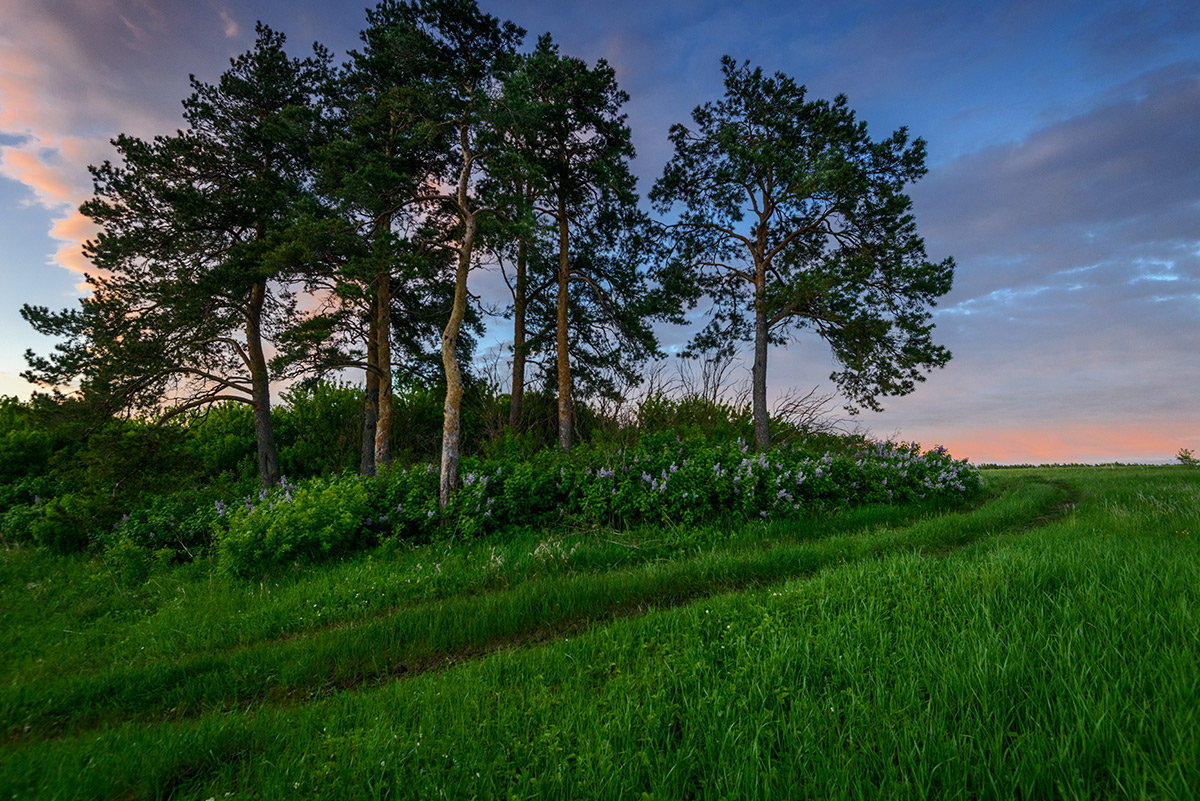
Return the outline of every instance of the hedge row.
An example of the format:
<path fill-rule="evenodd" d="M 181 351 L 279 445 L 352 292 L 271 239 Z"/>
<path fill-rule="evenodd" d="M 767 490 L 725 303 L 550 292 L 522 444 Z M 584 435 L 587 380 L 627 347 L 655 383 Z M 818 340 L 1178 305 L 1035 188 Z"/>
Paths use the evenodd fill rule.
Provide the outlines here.
<path fill-rule="evenodd" d="M 954 460 L 942 449 L 924 452 L 914 443 L 867 443 L 856 451 L 815 455 L 799 449 L 752 454 L 743 443 L 715 444 L 701 440 L 683 442 L 674 436 L 649 438 L 636 447 L 613 452 L 583 449 L 566 457 L 548 450 L 531 458 L 464 460 L 461 488 L 443 515 L 437 508 L 438 475 L 432 464 L 396 469 L 374 479 L 352 476 L 289 484 L 232 502 L 215 501 L 209 513 L 212 537 L 221 567 L 237 575 L 252 575 L 300 560 L 318 560 L 393 541 L 425 541 L 437 536 L 481 537 L 517 528 L 608 527 L 622 528 L 648 524 L 686 525 L 724 519 L 742 520 L 800 516 L 816 508 L 928 498 L 964 498 L 980 489 L 979 473 L 964 460 Z M 136 528 L 127 527 L 115 533 L 118 538 L 129 536 Z"/>

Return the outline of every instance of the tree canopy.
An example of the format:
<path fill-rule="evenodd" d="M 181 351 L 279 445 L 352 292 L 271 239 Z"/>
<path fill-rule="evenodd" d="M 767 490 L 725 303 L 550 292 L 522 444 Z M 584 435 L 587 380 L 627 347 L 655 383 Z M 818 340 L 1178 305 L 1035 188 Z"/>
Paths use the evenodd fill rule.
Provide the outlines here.
<path fill-rule="evenodd" d="M 558 414 L 558 445 L 571 449 L 576 398 L 605 395 L 637 382 L 648 358 L 660 355 L 655 324 L 684 321 L 682 308 L 708 293 L 712 318 L 690 347 L 730 354 L 742 340 L 754 342 L 753 407 L 756 447 L 769 445 L 766 384 L 768 348 L 809 329 L 828 342 L 841 369 L 833 374 L 851 409 L 879 409 L 881 397 L 906 394 L 951 355 L 932 341 L 931 306 L 950 289 L 953 261 L 928 262 L 904 188 L 925 173 L 925 144 L 902 129 L 875 142 L 843 98 L 812 101 L 791 78 L 723 59 L 724 98 L 696 107 L 690 124 L 671 127 L 672 157 L 649 197 L 671 225 L 654 224 L 643 210 L 630 165 L 635 153 L 614 68 L 563 54 L 548 33 L 522 54 L 523 29 L 482 12 L 474 0 L 385 0 L 367 12 L 361 45 L 339 67 L 319 44 L 306 60 L 287 56 L 284 37 L 260 23 L 255 48 L 236 58 L 214 86 L 192 79 L 193 94 L 183 102 L 186 129 L 147 141 L 121 134 L 114 142 L 120 160 L 92 168 L 95 190 L 82 209 L 101 229 L 85 250 L 97 271 L 79 308 L 57 312 L 27 305 L 22 313 L 38 330 L 63 339 L 49 357 L 28 353 L 29 379 L 56 387 L 79 381 L 83 398 L 104 409 L 167 416 L 226 400 L 253 408 L 261 483 L 272 487 L 281 475 L 271 419 L 271 388 L 355 368 L 366 379 L 359 470 L 370 475 L 391 461 L 393 391 L 415 380 L 443 386 L 439 501 L 444 510 L 457 486 L 463 398 L 484 303 L 468 289 L 468 276 L 490 258 L 513 264 L 513 374 L 510 426 L 519 428 L 527 358 L 539 365 Z"/>
<path fill-rule="evenodd" d="M 712 320 L 692 341 L 695 348 L 731 349 L 737 341 L 753 341 L 752 390 L 756 448 L 769 446 L 766 381 L 768 345 L 785 344 L 792 335 L 809 329 L 828 342 L 841 369 L 831 375 L 847 400 L 847 410 L 880 409 L 879 397 L 909 394 L 928 370 L 945 365 L 951 353 L 933 342 L 930 307 L 951 288 L 954 261 L 928 262 L 904 186 L 925 174 L 925 144 L 902 128 L 875 142 L 841 95 L 831 101 L 807 99 L 805 87 L 782 73 L 771 76 L 726 56 L 722 61 L 725 97 L 694 109 L 691 127 L 676 123 L 669 132 L 675 151 L 650 195 L 660 213 L 679 213 L 671 231 L 673 257 L 715 301 Z"/>
<path fill-rule="evenodd" d="M 60 385 L 79 379 L 83 396 L 112 408 L 175 413 L 226 399 L 249 404 L 255 409 L 261 483 L 272 487 L 280 474 L 270 417 L 270 375 L 266 346 L 273 336 L 292 323 L 295 299 L 283 287 L 298 271 L 295 226 L 310 198 L 305 188 L 314 100 L 328 56 L 322 51 L 303 61 L 286 56 L 283 36 L 260 23 L 254 49 L 234 59 L 215 86 L 192 79 L 193 94 L 183 103 L 188 130 L 146 141 L 121 134 L 114 142 L 122 163 L 106 162 L 92 170 L 96 194 L 80 210 L 100 227 L 100 235 L 85 245 L 85 252 L 99 272 L 85 278 L 93 293 L 76 309 L 58 313 L 26 305 L 21 313 L 39 332 L 67 338 L 49 358 L 29 353 L 27 378 L 36 383 Z"/>
<path fill-rule="evenodd" d="M 513 288 L 516 317 L 513 346 L 536 355 L 552 353 L 558 401 L 559 445 L 565 451 L 572 446 L 572 400 L 579 377 L 587 390 L 612 393 L 612 378 L 635 381 L 639 367 L 658 347 L 649 320 L 670 315 L 671 303 L 651 304 L 650 274 L 637 250 L 645 241 L 648 222 L 638 209 L 635 179 L 628 164 L 635 154 L 621 107 L 629 98 L 618 86 L 614 71 L 603 59 L 592 68 L 579 59 L 562 55 L 548 33 L 508 76 L 499 101 L 498 132 L 504 152 L 494 171 L 493 185 L 509 192 L 517 247 L 517 281 Z M 526 313 L 532 309 L 539 329 L 527 342 Z M 535 266 L 534 291 L 526 294 L 528 265 Z M 513 388 L 525 378 L 514 369 Z M 524 351 L 513 362 L 524 364 Z"/>

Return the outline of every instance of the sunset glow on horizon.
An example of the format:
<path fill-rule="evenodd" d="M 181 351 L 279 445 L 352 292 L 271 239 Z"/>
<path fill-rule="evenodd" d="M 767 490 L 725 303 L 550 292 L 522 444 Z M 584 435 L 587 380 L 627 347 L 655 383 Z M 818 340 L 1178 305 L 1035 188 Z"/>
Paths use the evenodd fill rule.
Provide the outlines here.
<path fill-rule="evenodd" d="M 1173 462 L 1182 442 L 1198 438 L 1196 428 L 1193 423 L 1191 429 L 1176 429 L 1152 427 L 1134 427 L 1115 430 L 1085 426 L 1057 426 L 1045 428 L 991 429 L 959 433 L 926 442 L 917 437 L 923 446 L 943 445 L 957 458 L 967 457 L 973 464 L 1039 464 L 1166 463 Z"/>

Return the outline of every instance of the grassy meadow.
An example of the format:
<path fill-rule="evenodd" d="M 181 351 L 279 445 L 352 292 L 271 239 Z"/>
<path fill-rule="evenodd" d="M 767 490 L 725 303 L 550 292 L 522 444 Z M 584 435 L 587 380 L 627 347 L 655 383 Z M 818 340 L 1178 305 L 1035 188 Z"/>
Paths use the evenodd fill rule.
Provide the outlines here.
<path fill-rule="evenodd" d="M 383 548 L 331 564 L 297 567 L 253 580 L 230 577 L 204 558 L 187 565 L 134 565 L 19 546 L 0 552 L 0 799 L 601 798 L 1200 798 L 1200 472 L 1182 467 L 1074 467 L 985 471 L 986 491 L 966 508 L 922 502 L 836 510 L 797 521 L 560 532 Z"/>

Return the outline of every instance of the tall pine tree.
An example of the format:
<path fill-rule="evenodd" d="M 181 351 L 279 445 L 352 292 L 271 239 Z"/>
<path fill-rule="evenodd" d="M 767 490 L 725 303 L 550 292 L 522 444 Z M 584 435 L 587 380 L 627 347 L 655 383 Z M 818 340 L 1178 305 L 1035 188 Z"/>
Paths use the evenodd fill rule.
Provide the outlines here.
<path fill-rule="evenodd" d="M 951 353 L 933 342 L 930 308 L 951 288 L 954 261 L 928 262 L 904 187 L 925 173 L 923 140 L 909 141 L 905 128 L 874 142 L 841 95 L 833 101 L 807 100 L 805 88 L 781 73 L 771 77 L 725 56 L 722 63 L 726 96 L 694 109 L 691 128 L 677 123 L 669 133 L 675 152 L 650 194 L 660 213 L 680 210 L 674 229 L 674 260 L 689 270 L 715 301 L 713 321 L 694 343 L 704 349 L 728 349 L 738 340 L 753 341 L 752 397 L 756 449 L 769 447 L 766 381 L 768 346 L 785 343 L 793 331 L 810 330 L 828 342 L 843 369 L 831 375 L 846 397 L 848 410 L 880 409 L 879 397 L 911 393 L 926 371 L 946 364 Z"/>
<path fill-rule="evenodd" d="M 330 61 L 323 49 L 304 61 L 287 56 L 284 36 L 259 23 L 254 49 L 236 58 L 214 86 L 192 78 L 193 94 L 183 103 L 187 130 L 147 141 L 123 135 L 114 141 L 122 161 L 92 168 L 96 194 L 80 210 L 100 227 L 100 236 L 86 244 L 85 252 L 99 272 L 86 278 L 92 292 L 77 308 L 56 313 L 41 307 L 24 306 L 21 313 L 39 332 L 65 338 L 48 358 L 28 353 L 30 381 L 62 386 L 78 379 L 82 395 L 115 408 L 170 414 L 220 401 L 234 400 L 253 406 L 260 481 L 265 487 L 278 483 L 279 465 L 272 424 L 268 354 L 273 335 L 290 324 L 295 305 L 283 289 L 298 267 L 295 225 L 312 196 L 308 193 L 310 140 L 314 122 L 313 99 Z"/>
<path fill-rule="evenodd" d="M 288 348 L 320 372 L 355 367 L 365 370 L 366 386 L 361 473 L 372 474 L 391 460 L 393 374 L 398 363 L 406 379 L 437 380 L 430 370 L 430 351 L 450 309 L 448 255 L 438 241 L 448 224 L 445 215 L 421 203 L 424 183 L 444 159 L 444 142 L 425 127 L 429 60 L 422 53 L 425 41 L 406 7 L 386 2 L 367 12 L 367 26 L 361 34 L 363 48 L 350 52 L 348 62 L 328 84 L 325 95 L 327 135 L 316 151 L 317 189 L 332 213 L 317 224 L 308 241 L 319 244 L 320 255 L 312 261 L 322 266 L 308 274 L 306 286 L 321 303 L 318 311 L 288 336 Z"/>
<path fill-rule="evenodd" d="M 542 309 L 547 330 L 553 330 L 553 360 L 558 400 L 558 441 L 564 451 L 573 445 L 573 401 L 580 367 L 588 389 L 611 388 L 611 375 L 635 380 L 638 366 L 657 348 L 649 320 L 670 314 L 671 306 L 661 294 L 651 293 L 637 250 L 644 241 L 647 220 L 638 212 L 634 178 L 628 166 L 634 152 L 628 127 L 620 110 L 629 97 L 618 87 L 613 69 L 602 60 L 594 68 L 579 59 L 561 55 L 549 35 L 543 35 L 536 48 L 507 79 L 500 109 L 506 153 L 493 171 L 502 184 L 515 188 L 513 202 L 529 218 L 518 226 L 517 283 L 515 295 L 514 365 L 523 364 L 525 353 L 543 351 L 549 339 L 538 335 L 527 339 L 527 312 Z M 534 288 L 550 283 L 554 295 L 547 310 L 542 292 L 525 292 L 530 283 L 522 268 L 530 264 L 543 266 L 549 282 L 534 280 Z M 529 260 L 529 254 L 553 254 L 547 259 Z M 514 393 L 523 376 L 514 368 Z"/>
<path fill-rule="evenodd" d="M 421 0 L 411 3 L 386 3 L 411 46 L 415 74 L 422 76 L 412 92 L 419 122 L 412 134 L 439 143 L 441 158 L 431 161 L 417 196 L 430 215 L 446 217 L 446 244 L 454 258 L 453 299 L 441 339 L 442 361 L 446 383 L 438 502 L 444 509 L 458 485 L 462 402 L 464 394 L 463 370 L 460 361 L 460 337 L 469 315 L 468 275 L 475 261 L 481 221 L 496 211 L 479 201 L 478 184 L 493 153 L 489 147 L 494 102 L 505 69 L 511 66 L 524 31 L 510 22 L 503 22 L 480 11 L 474 0 Z"/>

